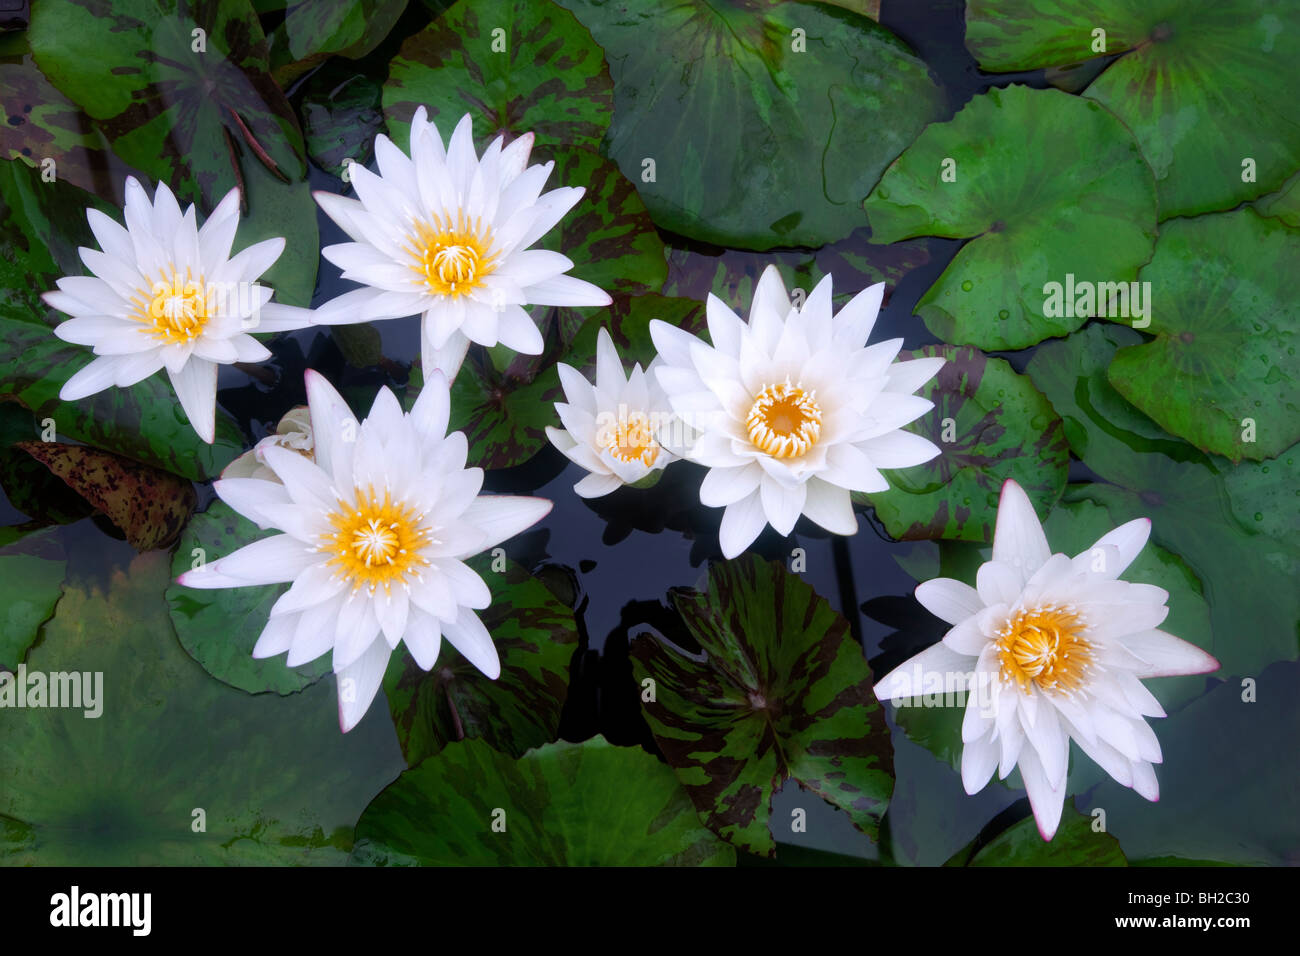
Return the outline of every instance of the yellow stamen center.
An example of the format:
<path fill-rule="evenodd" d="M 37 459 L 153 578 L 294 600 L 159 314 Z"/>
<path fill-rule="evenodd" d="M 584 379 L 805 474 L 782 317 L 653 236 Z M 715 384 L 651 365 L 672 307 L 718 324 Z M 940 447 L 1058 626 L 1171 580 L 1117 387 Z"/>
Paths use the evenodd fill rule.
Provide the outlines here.
<path fill-rule="evenodd" d="M 420 551 L 431 542 L 428 530 L 422 526 L 422 517 L 403 502 L 394 502 L 387 491 L 381 499 L 372 489 L 358 490 L 355 504 L 339 500 L 337 510 L 328 517 L 333 530 L 322 535 L 318 551 L 333 553 L 329 564 L 351 584 L 354 592 L 363 587 L 373 593 L 377 586 L 389 590 L 394 584 L 406 586 L 408 576 L 419 579 L 421 568 L 429 563 Z"/>
<path fill-rule="evenodd" d="M 406 250 L 413 258 L 412 267 L 433 294 L 456 297 L 466 295 L 482 285 L 482 279 L 495 269 L 497 256 L 491 252 L 492 236 L 490 227 L 484 226 L 477 217 L 471 221 L 458 211 L 454 221 L 434 215 L 429 221 L 416 221 Z"/>
<path fill-rule="evenodd" d="M 806 391 L 797 385 L 791 385 L 787 377 L 786 382 L 766 386 L 758 395 L 749 411 L 746 422 L 750 438 L 756 447 L 776 458 L 791 458 L 804 454 L 818 441 L 822 420 L 822 411 L 813 391 Z"/>
<path fill-rule="evenodd" d="M 169 270 L 160 270 L 160 277 L 148 292 L 141 290 L 130 301 L 135 306 L 134 319 L 151 327 L 150 334 L 168 344 L 187 344 L 200 336 L 212 312 L 208 299 L 208 291 L 202 276 L 194 278 L 188 266 L 183 275 L 173 267 Z"/>
<path fill-rule="evenodd" d="M 1081 686 L 1090 672 L 1093 657 L 1091 643 L 1085 638 L 1086 627 L 1080 614 L 1071 606 L 1047 605 L 1017 611 L 999 632 L 995 642 L 1001 666 L 1000 673 L 1004 681 L 1014 680 L 1024 692 L 1032 684 L 1041 690 L 1070 692 Z"/>
<path fill-rule="evenodd" d="M 654 464 L 660 450 L 660 446 L 656 439 L 648 416 L 642 412 L 631 412 L 625 418 L 621 418 L 608 435 L 605 446 L 614 457 L 625 463 L 637 461 L 648 467 Z"/>

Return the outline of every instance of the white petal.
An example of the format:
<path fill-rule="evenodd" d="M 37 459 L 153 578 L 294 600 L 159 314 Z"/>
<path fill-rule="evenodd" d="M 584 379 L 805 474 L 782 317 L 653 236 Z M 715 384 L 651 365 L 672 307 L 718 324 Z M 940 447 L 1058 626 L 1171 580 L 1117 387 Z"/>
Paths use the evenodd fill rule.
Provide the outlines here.
<path fill-rule="evenodd" d="M 443 622 L 443 635 L 467 660 L 486 676 L 493 680 L 500 676 L 500 663 L 497 651 L 487 630 L 474 612 L 468 608 L 462 607 L 454 622 Z"/>
<path fill-rule="evenodd" d="M 462 514 L 462 519 L 480 528 L 484 532 L 486 540 L 481 549 L 491 547 L 521 532 L 539 521 L 549 513 L 552 507 L 552 501 L 535 497 L 495 495 L 477 497 Z"/>
<path fill-rule="evenodd" d="M 916 599 L 929 611 L 942 620 L 955 625 L 974 617 L 985 607 L 977 590 L 960 581 L 947 578 L 937 578 L 921 583 L 915 590 Z"/>
<path fill-rule="evenodd" d="M 1042 527 L 1026 494 L 1017 483 L 1009 479 L 1003 485 L 997 513 L 993 550 L 993 559 L 1019 572 L 1021 585 L 1052 555 Z"/>
<path fill-rule="evenodd" d="M 760 492 L 756 490 L 745 498 L 726 507 L 721 523 L 719 534 L 720 546 L 725 557 L 729 559 L 736 557 L 756 539 L 767 523 Z"/>
<path fill-rule="evenodd" d="M 750 464 L 737 467 L 709 469 L 701 484 L 699 493 L 701 503 L 709 507 L 725 507 L 748 496 L 757 489 L 762 475 L 761 469 L 757 465 Z"/>
<path fill-rule="evenodd" d="M 217 366 L 209 362 L 193 357 L 177 372 L 168 373 L 181 405 L 194 429 L 203 440 L 210 444 L 215 440 L 215 405 L 217 382 Z"/>
<path fill-rule="evenodd" d="M 214 562 L 216 571 L 249 585 L 291 582 L 307 568 L 322 560 L 321 555 L 299 541 L 285 534 L 280 534 L 257 540 Z"/>
<path fill-rule="evenodd" d="M 1119 641 L 1125 648 L 1146 662 L 1145 666 L 1134 668 L 1133 673 L 1140 678 L 1161 677 L 1209 673 L 1219 669 L 1220 664 L 1214 657 L 1192 644 L 1158 629 L 1153 629 L 1122 637 Z"/>
<path fill-rule="evenodd" d="M 384 641 L 372 641 L 365 653 L 350 665 L 337 673 L 340 729 L 345 733 L 351 730 L 365 714 L 378 691 L 392 651 Z"/>
<path fill-rule="evenodd" d="M 1065 794 L 1064 787 L 1055 790 L 1050 786 L 1047 776 L 1039 759 L 1032 747 L 1027 747 L 1022 750 L 1018 764 L 1028 795 L 1037 826 L 1042 838 L 1048 842 L 1052 839 L 1058 827 L 1062 813 Z"/>
<path fill-rule="evenodd" d="M 840 487 L 813 476 L 806 483 L 806 496 L 802 513 L 811 520 L 826 530 L 839 535 L 855 535 L 858 528 L 857 518 L 853 510 L 850 492 Z"/>
<path fill-rule="evenodd" d="M 883 701 L 921 696 L 927 690 L 927 675 L 939 675 L 929 678 L 931 686 L 952 686 L 954 690 L 966 688 L 969 682 L 968 676 L 973 670 L 974 661 L 968 656 L 958 654 L 940 641 L 917 654 L 890 672 L 875 685 L 874 690 L 877 697 Z"/>
<path fill-rule="evenodd" d="M 990 734 L 977 738 L 964 746 L 961 759 L 961 773 L 964 790 L 969 795 L 976 794 L 986 786 L 998 764 L 998 748 Z M 976 706 L 972 701 L 967 707 Z"/>

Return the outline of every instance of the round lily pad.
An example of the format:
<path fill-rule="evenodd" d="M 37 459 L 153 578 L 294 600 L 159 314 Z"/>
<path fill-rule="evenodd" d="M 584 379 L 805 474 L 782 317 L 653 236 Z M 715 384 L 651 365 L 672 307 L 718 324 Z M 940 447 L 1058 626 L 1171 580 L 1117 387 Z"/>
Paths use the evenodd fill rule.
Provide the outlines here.
<path fill-rule="evenodd" d="M 597 148 L 608 126 L 613 100 L 612 84 L 602 50 L 572 14 L 553 3 L 534 0 L 461 0 L 426 28 L 410 37 L 391 63 L 382 98 L 388 126 L 399 143 L 406 145 L 410 119 L 417 107 L 423 105 L 445 139 L 466 111 L 473 116 L 475 138 L 481 144 L 502 130 L 518 135 L 533 132 L 540 146 Z"/>
<path fill-rule="evenodd" d="M 477 739 L 458 743 L 407 771 L 374 800 L 358 822 L 352 863 L 373 865 L 566 865 L 587 866 L 702 865 L 723 866 L 735 864 L 735 851 L 701 826 L 690 802 L 669 769 L 640 748 L 615 747 L 599 736 L 581 744 L 555 743 L 530 751 L 517 761 Z"/>
<path fill-rule="evenodd" d="M 856 500 L 869 502 L 891 535 L 900 540 L 943 538 L 990 542 L 1002 483 L 1011 478 L 1023 487 L 1041 515 L 1059 498 L 1067 480 L 1069 453 L 1060 418 L 1029 379 L 1016 373 L 1005 360 L 989 357 L 970 347 L 926 346 L 909 357 L 942 356 L 946 364 L 917 394 L 934 402 L 935 408 L 905 428 L 928 439 L 941 450 L 939 455 L 924 464 L 889 472 L 890 490 L 872 494 L 855 493 Z"/>
<path fill-rule="evenodd" d="M 37 638 L 40 626 L 51 616 L 62 593 L 67 567 L 66 556 L 58 529 L 50 528 L 22 534 L 14 533 L 13 540 L 0 539 L 0 609 L 0 668 L 16 670 Z"/>
<path fill-rule="evenodd" d="M 1246 210 L 1174 221 L 1162 226 L 1152 261 L 1141 270 L 1140 278 L 1158 292 L 1158 305 L 1145 332 L 1155 335 L 1153 342 L 1120 349 L 1107 372 L 1111 383 L 1127 399 L 1170 432 L 1205 450 L 1236 460 L 1273 458 L 1300 440 L 1300 339 L 1295 320 L 1300 284 L 1294 266 L 1300 259 L 1300 234 L 1278 221 Z"/>
<path fill-rule="evenodd" d="M 642 687 L 642 709 L 660 748 L 690 796 L 706 825 L 724 839 L 759 856 L 773 856 L 776 845 L 769 827 L 772 798 L 789 778 L 847 814 L 853 825 L 874 838 L 893 789 L 892 748 L 879 702 L 872 691 L 872 673 L 844 618 L 799 577 L 778 564 L 748 557 L 710 565 L 708 592 L 673 590 L 673 602 L 703 654 L 689 654 L 648 633 L 635 637 L 629 648 L 636 680 Z"/>
<path fill-rule="evenodd" d="M 921 235 L 969 239 L 915 308 L 932 332 L 947 343 L 975 345 L 986 350 L 1022 348 L 1076 329 L 1092 315 L 1130 322 L 1127 312 L 1138 312 L 1128 293 L 1140 266 L 1150 258 L 1156 232 L 1155 182 L 1135 140 L 1115 116 L 1096 103 L 1058 91 L 1013 86 L 976 96 L 949 122 L 932 124 L 890 167 L 864 203 L 875 242 L 888 243 Z"/>
<path fill-rule="evenodd" d="M 622 3 L 589 0 L 560 0 L 588 27 L 607 54 L 615 84 L 614 114 L 606 150 L 638 188 L 659 226 L 701 241 L 761 250 L 777 246 L 818 246 L 844 237 L 863 222 L 859 204 L 886 166 L 942 108 L 942 95 L 923 62 L 883 26 L 847 11 L 814 4 L 740 0 Z"/>
<path fill-rule="evenodd" d="M 1300 6 L 1268 0 L 1225 0 L 1204 4 L 1152 3 L 1145 0 L 1084 0 L 1065 5 L 1048 0 L 970 0 L 966 6 L 967 45 L 987 72 L 1016 72 L 1070 64 L 1119 53 L 1083 94 L 1110 109 L 1136 137 L 1156 176 L 1161 219 L 1226 209 L 1277 188 L 1300 164 L 1300 126 L 1295 121 L 1295 86 L 1288 81 L 1300 52 Z"/>

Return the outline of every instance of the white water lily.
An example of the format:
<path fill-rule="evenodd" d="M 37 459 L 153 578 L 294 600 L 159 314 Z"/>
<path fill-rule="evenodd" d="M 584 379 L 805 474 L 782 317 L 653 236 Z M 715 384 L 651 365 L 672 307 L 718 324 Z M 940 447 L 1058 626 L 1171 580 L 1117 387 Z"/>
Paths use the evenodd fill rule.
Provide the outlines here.
<path fill-rule="evenodd" d="M 355 241 L 323 248 L 322 255 L 343 270 L 342 277 L 365 284 L 319 307 L 314 321 L 320 324 L 344 324 L 422 314 L 422 357 L 425 370 L 440 368 L 453 380 L 471 341 L 488 347 L 499 343 L 524 354 L 541 354 L 544 340 L 524 305 L 599 306 L 610 304 L 610 296 L 591 284 L 565 274 L 574 263 L 559 252 L 528 248 L 552 228 L 583 197 L 584 187 L 564 187 L 540 193 L 555 163 L 527 166 L 534 135 L 524 134 L 505 147 L 500 135 L 477 157 L 470 115 L 463 116 L 446 146 L 422 106 L 415 111 L 410 130 L 410 157 L 381 133 L 374 141 L 378 175 L 355 163 L 349 169 L 357 200 L 319 191 L 314 195 L 325 212 Z"/>
<path fill-rule="evenodd" d="M 1118 579 L 1143 548 L 1150 533 L 1150 520 L 1138 518 L 1116 528 L 1074 558 L 1051 552 L 1042 527 L 1024 491 L 1008 480 L 1001 493 L 991 560 L 979 567 L 976 588 L 945 577 L 925 582 L 915 590 L 920 604 L 953 626 L 939 642 L 898 667 L 875 685 L 880 700 L 917 697 L 938 689 L 965 689 L 968 694 L 962 729 L 961 777 L 968 795 L 983 789 L 996 769 L 1003 779 L 1018 765 L 1041 836 L 1050 841 L 1060 821 L 1065 797 L 1071 739 L 1115 780 L 1152 801 L 1159 799 L 1154 764 L 1162 761 L 1160 745 L 1145 718 L 1166 716 L 1159 702 L 1141 682 L 1144 678 L 1206 673 L 1218 669 L 1218 661 L 1197 647 L 1157 628 L 1168 614 L 1166 590 L 1150 585 Z"/>
<path fill-rule="evenodd" d="M 921 436 L 899 430 L 932 408 L 932 402 L 911 394 L 936 374 L 945 360 L 933 357 L 895 363 L 902 339 L 865 346 L 883 299 L 884 283 L 868 287 L 833 316 L 831 276 L 822 279 L 799 310 L 793 306 L 775 266 L 769 266 L 758 281 L 747 324 L 712 294 L 707 299 L 707 322 L 712 345 L 664 322 L 654 319 L 649 326 L 662 363 L 655 372 L 676 413 L 700 434 L 684 449 L 684 456 L 709 468 L 699 493 L 703 505 L 725 508 L 720 530 L 721 549 L 728 559 L 741 553 L 769 523 L 782 535 L 790 534 L 801 513 L 832 533 L 852 535 L 858 528 L 849 493 L 884 491 L 890 486 L 879 470 L 923 464 L 940 450 Z"/>
<path fill-rule="evenodd" d="M 546 427 L 547 438 L 565 455 L 590 473 L 573 486 L 579 496 L 589 498 L 602 496 L 626 484 L 632 484 L 665 467 L 677 457 L 659 440 L 661 432 L 672 427 L 675 419 L 661 387 L 653 377 L 654 364 L 645 372 L 638 362 L 627 376 L 608 330 L 601 328 L 598 333 L 596 375 L 594 386 L 569 364 L 556 364 L 567 401 L 554 404 L 564 428 Z"/>
<path fill-rule="evenodd" d="M 223 501 L 260 526 L 284 532 L 254 542 L 177 579 L 195 588 L 240 587 L 293 582 L 275 604 L 252 653 L 256 659 L 286 653 L 289 667 L 305 663 L 329 651 L 338 681 L 340 726 L 345 733 L 358 723 L 376 694 L 392 651 L 403 641 L 421 669 L 432 669 L 444 637 L 479 670 L 495 680 L 501 669 L 491 636 L 474 612 L 490 605 L 490 590 L 464 560 L 520 532 L 545 516 L 552 503 L 540 498 L 479 495 L 484 471 L 465 467 L 468 444 L 462 432 L 446 434 L 451 400 L 445 376 L 434 370 L 408 415 L 388 388 L 381 388 L 367 418 L 359 424 L 341 397 L 320 374 L 306 373 L 314 442 L 314 462 L 289 449 L 268 445 L 262 457 L 283 483 L 247 478 L 220 479 L 213 486 Z"/>
<path fill-rule="evenodd" d="M 221 473 L 221 478 L 255 478 L 279 482 L 279 478 L 273 470 L 263 462 L 263 453 L 267 447 L 279 447 L 294 451 L 313 461 L 313 437 L 309 407 L 300 405 L 286 413 L 279 422 L 275 433 L 260 440 L 253 448 L 234 459 Z"/>
<path fill-rule="evenodd" d="M 62 400 L 73 401 L 113 386 L 128 387 L 165 368 L 189 422 L 205 442 L 214 442 L 217 365 L 268 360 L 272 354 L 248 332 L 280 332 L 310 325 L 310 311 L 269 302 L 273 292 L 256 280 L 277 261 L 286 243 L 282 237 L 260 241 L 230 256 L 239 221 L 239 190 L 230 190 L 200 228 L 192 204 L 183 213 L 167 184 L 159 183 L 152 201 L 135 178 L 126 179 L 124 227 L 92 207 L 86 216 L 102 251 L 80 248 L 81 260 L 94 275 L 61 278 L 44 299 L 51 306 L 73 316 L 53 330 L 65 342 L 92 346 L 97 357 L 70 377 L 59 393 Z"/>

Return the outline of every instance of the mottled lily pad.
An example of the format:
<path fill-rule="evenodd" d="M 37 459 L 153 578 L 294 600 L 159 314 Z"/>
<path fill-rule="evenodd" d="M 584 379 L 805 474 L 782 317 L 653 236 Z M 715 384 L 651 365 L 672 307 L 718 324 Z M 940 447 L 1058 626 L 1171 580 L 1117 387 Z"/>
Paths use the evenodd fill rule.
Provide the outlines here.
<path fill-rule="evenodd" d="M 403 767 L 389 719 L 380 707 L 347 736 L 338 732 L 335 687 L 328 681 L 293 696 L 246 695 L 212 680 L 177 644 L 159 596 L 167 579 L 168 557 L 158 552 L 138 556 L 128 568 L 112 569 L 102 582 L 70 581 L 41 643 L 28 654 L 27 671 L 102 674 L 97 717 L 86 716 L 87 706 L 9 710 L 0 725 L 0 764 L 6 768 L 6 786 L 0 789 L 0 814 L 19 824 L 0 828 L 0 858 L 14 865 L 108 866 L 234 864 L 338 864 L 347 860 L 354 823 L 383 780 L 390 780 Z"/>
<path fill-rule="evenodd" d="M 1152 539 L 1180 556 L 1201 581 L 1210 607 L 1212 631 L 1232 638 L 1216 642 L 1214 652 L 1225 674 L 1255 674 L 1270 662 L 1300 657 L 1300 597 L 1293 584 L 1300 571 L 1300 549 L 1293 536 L 1274 537 L 1264 532 L 1269 528 L 1294 526 L 1300 504 L 1291 475 L 1300 453 L 1289 449 L 1275 463 L 1233 465 L 1222 458 L 1210 458 L 1191 445 L 1166 433 L 1116 392 L 1105 375 L 1118 347 L 1140 339 L 1137 332 L 1113 326 L 1091 326 L 1062 341 L 1043 344 L 1028 364 L 1027 372 L 1063 418 L 1070 445 L 1094 473 L 1112 484 L 1092 483 L 1071 493 L 1105 505 L 1116 524 L 1140 516 L 1153 520 Z"/>
<path fill-rule="evenodd" d="M 1017 349 L 1072 331 L 1094 314 L 1129 321 L 1113 314 L 1121 304 L 1134 311 L 1132 302 L 1111 302 L 1110 287 L 1092 288 L 1092 303 L 1081 291 L 1072 297 L 1065 290 L 1072 282 L 1123 284 L 1126 294 L 1141 265 L 1150 258 L 1156 231 L 1155 182 L 1137 144 L 1117 118 L 1098 104 L 1058 91 L 1013 86 L 976 96 L 949 122 L 932 124 L 886 172 L 865 203 L 875 242 L 888 243 L 921 235 L 969 239 L 915 308 L 933 334 L 950 343 L 975 345 L 986 350 Z M 1060 283 L 1060 295 L 1054 296 L 1049 283 Z"/>
<path fill-rule="evenodd" d="M 191 482 L 156 468 L 98 449 L 55 442 L 25 441 L 16 445 L 41 463 L 105 516 L 124 533 L 129 543 L 140 552 L 167 547 L 176 539 L 198 500 Z"/>
<path fill-rule="evenodd" d="M 844 237 L 863 223 L 859 204 L 886 167 L 942 109 L 942 96 L 922 61 L 884 27 L 846 11 L 814 4 L 743 0 L 625 3 L 563 0 L 606 50 L 615 83 L 614 115 L 606 151 L 636 184 L 658 225 L 694 239 L 759 250 L 779 246 L 818 246 Z"/>
<path fill-rule="evenodd" d="M 49 619 L 62 593 L 67 566 L 66 557 L 58 529 L 43 529 L 18 536 L 0 546 L 0 636 L 0 668 L 15 670 L 37 638 L 40 626 Z"/>
<path fill-rule="evenodd" d="M 987 841 L 975 840 L 944 865 L 951 866 L 1089 867 L 1108 866 L 1128 866 L 1127 861 L 1117 840 L 1102 829 L 1094 829 L 1095 818 L 1067 805 L 1051 842 L 1043 840 L 1032 816 L 1022 819 Z"/>
<path fill-rule="evenodd" d="M 170 583 L 165 594 L 173 627 L 182 647 L 215 679 L 251 694 L 270 692 L 284 695 L 299 692 L 332 671 L 329 653 L 298 667 L 288 668 L 285 655 L 255 660 L 251 653 L 268 619 L 271 607 L 286 588 L 285 584 L 217 589 L 188 588 L 174 582 L 174 578 L 203 564 L 214 561 L 268 534 L 218 499 L 188 523 L 172 558 Z"/>
<path fill-rule="evenodd" d="M 377 797 L 358 822 L 352 862 L 370 865 L 568 865 L 585 866 L 702 865 L 723 866 L 735 864 L 735 851 L 701 826 L 690 802 L 669 769 L 639 748 L 614 747 L 599 736 L 582 744 L 554 743 L 531 751 L 517 761 L 479 740 L 465 740 L 407 771 Z"/>
<path fill-rule="evenodd" d="M 1007 362 L 968 347 L 926 346 L 909 357 L 943 356 L 947 361 L 936 376 L 916 393 L 934 402 L 935 408 L 905 428 L 928 439 L 941 450 L 938 456 L 918 466 L 889 472 L 890 490 L 868 495 L 855 492 L 855 499 L 869 502 L 891 535 L 900 540 L 942 538 L 991 542 L 998 500 L 1004 481 L 1012 478 L 1023 487 L 1041 516 L 1061 494 L 1067 480 L 1069 453 L 1060 418 L 1029 379 L 1015 373 Z"/>
<path fill-rule="evenodd" d="M 0 336 L 7 346 L 0 364 L 0 395 L 14 397 L 34 413 L 38 422 L 53 420 L 56 438 L 74 438 L 193 479 L 212 476 L 239 452 L 243 442 L 232 420 L 218 411 L 215 444 L 207 445 L 194 433 L 164 374 L 159 373 L 127 389 L 112 388 L 72 403 L 59 401 L 58 391 L 71 375 L 93 357 L 90 349 L 58 340 L 51 331 L 65 317 L 48 308 L 39 297 L 62 276 L 82 274 L 76 248 L 95 245 L 84 215 L 87 205 L 109 211 L 91 195 L 65 182 L 42 183 L 38 171 L 19 161 L 0 161 Z"/>
<path fill-rule="evenodd" d="M 748 558 L 710 565 L 708 593 L 674 590 L 672 600 L 703 653 L 690 654 L 648 634 L 637 636 L 629 647 L 637 682 L 653 689 L 653 700 L 642 690 L 643 710 L 657 742 L 709 828 L 737 846 L 762 856 L 773 856 L 776 846 L 769 828 L 772 797 L 789 778 L 846 813 L 857 828 L 874 837 L 893 788 L 892 749 L 868 665 L 845 620 L 807 584 L 778 564 Z"/>
<path fill-rule="evenodd" d="M 380 84 L 369 76 L 353 72 L 341 74 L 326 67 L 311 77 L 305 84 L 301 108 L 306 147 L 313 161 L 335 176 L 341 176 L 346 163 L 351 161 L 368 164 L 372 158 L 374 137 L 383 127 Z"/>
<path fill-rule="evenodd" d="M 1300 6 L 1268 0 L 1227 0 L 1203 4 L 1155 3 L 1144 0 L 1088 0 L 1064 5 L 1048 0 L 970 0 L 966 6 L 967 45 L 987 72 L 1014 72 L 1074 64 L 1103 55 L 1120 54 L 1087 88 L 1084 95 L 1111 109 L 1135 135 L 1156 175 L 1161 219 L 1225 209 L 1277 188 L 1300 164 L 1300 125 L 1295 124 L 1295 87 L 1285 80 L 1300 55 Z M 1094 49 L 1097 29 L 1104 30 L 1105 51 Z M 1253 160 L 1249 175 L 1242 163 Z"/>
<path fill-rule="evenodd" d="M 491 635 L 501 659 L 501 675 L 490 680 L 445 641 L 434 669 L 423 672 L 408 653 L 394 654 L 385 677 L 384 688 L 407 762 L 411 767 L 462 738 L 482 739 L 499 751 L 516 757 L 556 739 L 569 681 L 569 664 L 579 642 L 573 611 L 554 596 L 543 583 L 518 564 L 507 562 L 504 572 L 491 570 L 495 559 L 486 553 L 467 562 L 492 591 L 492 604 L 478 614 Z"/>
<path fill-rule="evenodd" d="M 389 128 L 400 144 L 406 144 L 410 119 L 417 107 L 423 105 L 445 139 L 465 112 L 472 114 L 476 139 L 480 145 L 499 132 L 534 133 L 539 146 L 597 148 L 608 126 L 613 100 L 612 85 L 602 50 L 571 13 L 545 0 L 461 0 L 425 29 L 409 38 L 391 64 L 382 99 Z"/>
<path fill-rule="evenodd" d="M 280 302 L 306 306 L 314 287 L 317 262 L 315 208 L 305 182 L 302 135 L 288 101 L 269 75 L 264 33 L 248 0 L 117 0 L 111 5 L 84 0 L 50 0 L 34 6 L 29 34 L 34 60 L 54 85 L 89 115 L 120 158 L 153 179 L 167 182 L 183 201 L 197 202 L 202 213 L 210 212 L 230 188 L 243 184 L 249 218 L 241 225 L 238 246 L 275 235 L 294 238 L 263 280 L 278 290 Z"/>
<path fill-rule="evenodd" d="M 1236 460 L 1273 458 L 1300 440 L 1300 337 L 1295 326 L 1300 287 L 1294 266 L 1300 259 L 1300 232 L 1244 208 L 1234 212 L 1174 221 L 1162 226 L 1153 259 L 1140 272 L 1141 281 L 1150 282 L 1159 303 L 1145 332 L 1156 336 L 1152 342 L 1120 349 L 1107 372 L 1110 382 L 1127 399 L 1170 432 L 1204 450 Z"/>

